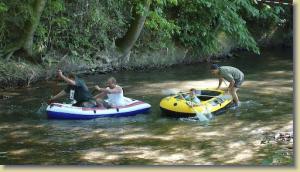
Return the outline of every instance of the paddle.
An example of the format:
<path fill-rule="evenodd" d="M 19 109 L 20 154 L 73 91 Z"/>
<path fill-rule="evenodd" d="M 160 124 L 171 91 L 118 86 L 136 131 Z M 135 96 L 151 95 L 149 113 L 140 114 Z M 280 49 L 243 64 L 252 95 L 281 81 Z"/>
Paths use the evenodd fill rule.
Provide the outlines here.
<path fill-rule="evenodd" d="M 60 79 L 58 75 L 57 76 L 57 71 L 62 68 L 64 63 L 67 56 L 68 55 L 64 55 L 59 62 L 58 62 L 56 67 L 55 68 L 55 73 L 54 82 L 52 84 L 52 95 L 56 95 L 59 91 L 58 84 Z"/>
<path fill-rule="evenodd" d="M 191 105 L 187 104 L 196 114 L 196 115 L 200 121 L 208 121 L 209 120 L 203 113 L 199 112 Z M 181 95 L 181 96 L 184 100 L 188 101 L 180 92 L 179 95 Z"/>
<path fill-rule="evenodd" d="M 36 112 L 37 114 L 41 115 L 45 113 L 48 106 L 47 102 L 45 101 L 44 100 L 41 104 L 41 105 Z"/>
<path fill-rule="evenodd" d="M 229 90 L 228 88 L 226 92 L 226 93 L 230 95 Z M 222 82 L 224 82 L 227 87 L 228 87 L 228 86 L 225 80 Z"/>

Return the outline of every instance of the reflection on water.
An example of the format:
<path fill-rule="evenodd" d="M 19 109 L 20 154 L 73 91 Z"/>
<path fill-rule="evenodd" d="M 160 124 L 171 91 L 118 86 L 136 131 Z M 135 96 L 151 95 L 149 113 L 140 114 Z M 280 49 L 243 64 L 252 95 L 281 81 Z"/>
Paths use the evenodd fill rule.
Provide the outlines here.
<path fill-rule="evenodd" d="M 241 102 L 241 107 L 237 109 L 230 109 L 223 114 L 215 117 L 207 123 L 201 123 L 196 118 L 184 119 L 174 119 L 161 116 L 158 102 L 166 95 L 161 91 L 165 89 L 187 90 L 192 87 L 197 88 L 215 88 L 218 81 L 209 74 L 207 64 L 201 64 L 185 66 L 179 65 L 172 68 L 139 72 L 130 71 L 104 75 L 95 75 L 83 76 L 91 88 L 95 84 L 103 85 L 104 81 L 111 75 L 115 76 L 124 88 L 126 96 L 145 101 L 152 105 L 151 113 L 132 117 L 120 118 L 104 118 L 85 121 L 75 120 L 47 120 L 46 115 L 41 107 L 52 93 L 53 82 L 41 82 L 29 88 L 10 90 L 6 90 L 2 95 L 9 95 L 8 99 L 0 101 L 0 164 L 150 164 L 187 164 L 205 165 L 216 164 L 261 164 L 270 156 L 270 152 L 277 151 L 279 147 L 268 148 L 261 144 L 259 135 L 265 132 L 288 131 L 293 131 L 293 63 L 290 51 L 272 52 L 266 51 L 259 56 L 243 53 L 237 58 L 220 64 L 225 65 L 233 65 L 244 71 L 246 78 L 244 85 L 239 91 Z M 63 89 L 64 84 L 58 86 Z"/>

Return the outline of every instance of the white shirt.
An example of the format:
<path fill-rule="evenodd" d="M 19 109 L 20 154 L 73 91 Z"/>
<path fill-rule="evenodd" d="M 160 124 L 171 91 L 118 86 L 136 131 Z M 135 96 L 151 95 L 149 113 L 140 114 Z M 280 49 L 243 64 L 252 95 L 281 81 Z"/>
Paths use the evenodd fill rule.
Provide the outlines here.
<path fill-rule="evenodd" d="M 120 86 L 116 85 L 117 88 L 118 86 L 121 90 L 121 92 L 119 93 L 111 93 L 107 94 L 108 98 L 108 103 L 112 106 L 123 106 L 125 105 L 123 93 L 123 89 Z M 112 90 L 113 89 L 107 88 L 108 90 Z"/>

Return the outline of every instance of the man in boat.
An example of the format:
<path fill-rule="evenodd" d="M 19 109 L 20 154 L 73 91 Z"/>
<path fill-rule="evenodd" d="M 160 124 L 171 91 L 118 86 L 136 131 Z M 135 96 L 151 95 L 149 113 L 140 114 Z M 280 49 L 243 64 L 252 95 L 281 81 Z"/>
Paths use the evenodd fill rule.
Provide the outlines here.
<path fill-rule="evenodd" d="M 234 67 L 228 66 L 220 66 L 217 64 L 212 64 L 210 68 L 212 74 L 218 77 L 219 79 L 219 83 L 217 89 L 219 89 L 224 79 L 228 81 L 230 84 L 227 88 L 232 97 L 235 104 L 235 106 L 239 106 L 239 99 L 237 93 L 238 90 L 241 86 L 244 80 L 244 73 L 238 69 Z"/>
<path fill-rule="evenodd" d="M 110 77 L 107 81 L 107 88 L 101 88 L 97 85 L 96 84 L 95 89 L 101 92 L 101 93 L 93 97 L 96 99 L 98 105 L 101 104 L 102 104 L 106 101 L 103 101 L 107 96 L 108 100 L 108 104 L 113 107 L 123 106 L 125 105 L 123 93 L 123 88 L 118 85 L 116 80 L 114 77 Z M 105 107 L 106 107 L 105 103 L 104 106 Z"/>
<path fill-rule="evenodd" d="M 69 92 L 69 97 L 71 100 L 75 100 L 77 102 L 72 106 L 85 107 L 92 107 L 96 106 L 96 102 L 93 99 L 91 93 L 90 93 L 88 88 L 84 81 L 80 79 L 73 74 L 72 73 L 68 75 L 68 77 L 63 74 L 61 70 L 58 70 L 58 76 L 68 84 L 68 86 L 63 90 L 48 100 L 48 104 L 51 104 L 53 101 L 58 99 L 68 94 Z"/>

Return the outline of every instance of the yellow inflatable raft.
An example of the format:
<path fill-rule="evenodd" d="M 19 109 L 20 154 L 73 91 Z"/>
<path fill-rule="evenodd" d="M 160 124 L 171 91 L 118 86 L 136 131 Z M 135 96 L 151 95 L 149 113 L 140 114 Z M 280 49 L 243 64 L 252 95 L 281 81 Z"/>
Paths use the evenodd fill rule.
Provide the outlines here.
<path fill-rule="evenodd" d="M 229 95 L 225 95 L 225 92 L 221 90 L 216 90 L 208 89 L 198 90 L 200 89 L 196 90 L 196 95 L 201 101 L 201 103 L 197 104 L 196 104 L 192 102 L 187 99 L 184 98 L 190 94 L 187 92 L 179 93 L 175 95 L 166 97 L 161 100 L 160 105 L 161 110 L 163 114 L 168 116 L 175 117 L 192 117 L 196 115 L 196 112 L 207 113 L 211 113 L 215 115 L 216 115 L 224 111 L 226 108 L 231 106 L 232 102 L 232 97 Z"/>

